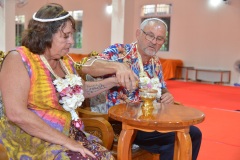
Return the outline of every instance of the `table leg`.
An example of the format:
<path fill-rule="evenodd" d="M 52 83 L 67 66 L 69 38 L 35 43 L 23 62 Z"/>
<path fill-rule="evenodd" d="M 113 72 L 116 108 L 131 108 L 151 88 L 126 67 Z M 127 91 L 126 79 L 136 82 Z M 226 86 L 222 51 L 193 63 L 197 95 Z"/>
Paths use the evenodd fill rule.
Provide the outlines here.
<path fill-rule="evenodd" d="M 196 70 L 195 77 L 196 82 L 198 78 L 198 70 Z"/>
<path fill-rule="evenodd" d="M 118 140 L 117 159 L 120 160 L 131 160 L 132 155 L 131 152 L 131 140 L 134 133 L 134 130 L 132 129 L 124 129 L 124 124 Z"/>
<path fill-rule="evenodd" d="M 219 73 L 221 74 L 220 77 L 220 83 L 223 84 L 223 72 Z"/>
<path fill-rule="evenodd" d="M 191 139 L 189 133 L 189 129 L 190 128 L 179 131 L 176 132 L 175 140 L 174 153 L 174 160 L 191 160 L 192 158 L 192 144 Z"/>
<path fill-rule="evenodd" d="M 188 80 L 188 68 L 186 68 L 186 77 L 185 78 L 187 82 Z"/>
<path fill-rule="evenodd" d="M 229 80 L 228 83 L 230 83 L 231 79 L 231 71 L 229 71 L 228 74 L 229 75 L 228 80 Z"/>

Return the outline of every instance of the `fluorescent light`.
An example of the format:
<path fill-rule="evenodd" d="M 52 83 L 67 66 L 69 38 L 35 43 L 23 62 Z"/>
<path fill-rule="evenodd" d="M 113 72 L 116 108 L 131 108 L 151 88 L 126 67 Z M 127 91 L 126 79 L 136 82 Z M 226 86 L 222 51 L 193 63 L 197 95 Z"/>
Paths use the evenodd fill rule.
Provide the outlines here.
<path fill-rule="evenodd" d="M 223 0 L 209 0 L 209 3 L 212 7 L 216 7 L 220 5 L 222 1 Z"/>
<path fill-rule="evenodd" d="M 107 13 L 110 14 L 112 13 L 112 5 L 107 5 L 106 10 Z"/>

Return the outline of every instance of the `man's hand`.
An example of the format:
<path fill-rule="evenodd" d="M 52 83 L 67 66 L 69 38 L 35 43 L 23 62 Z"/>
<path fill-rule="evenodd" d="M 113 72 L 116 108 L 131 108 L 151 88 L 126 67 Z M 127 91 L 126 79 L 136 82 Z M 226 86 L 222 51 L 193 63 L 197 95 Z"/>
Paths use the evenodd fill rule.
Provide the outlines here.
<path fill-rule="evenodd" d="M 139 81 L 137 76 L 131 69 L 127 64 L 123 63 L 119 63 L 119 64 L 116 71 L 116 77 L 119 84 L 121 86 L 125 87 L 126 89 L 131 91 L 132 90 L 136 89 L 138 86 L 137 87 L 138 81 Z"/>
<path fill-rule="evenodd" d="M 173 95 L 168 92 L 167 92 L 163 94 L 162 95 L 160 99 L 161 104 L 162 103 L 169 104 L 173 104 L 174 102 L 174 97 L 172 96 Z"/>

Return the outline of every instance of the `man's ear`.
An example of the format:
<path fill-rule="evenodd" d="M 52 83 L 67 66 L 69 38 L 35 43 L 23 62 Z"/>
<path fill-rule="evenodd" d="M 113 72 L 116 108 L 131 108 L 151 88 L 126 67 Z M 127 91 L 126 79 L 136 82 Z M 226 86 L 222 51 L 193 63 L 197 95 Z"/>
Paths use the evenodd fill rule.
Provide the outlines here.
<path fill-rule="evenodd" d="M 136 37 L 138 41 L 140 34 L 141 36 L 141 29 L 137 29 L 136 32 Z"/>

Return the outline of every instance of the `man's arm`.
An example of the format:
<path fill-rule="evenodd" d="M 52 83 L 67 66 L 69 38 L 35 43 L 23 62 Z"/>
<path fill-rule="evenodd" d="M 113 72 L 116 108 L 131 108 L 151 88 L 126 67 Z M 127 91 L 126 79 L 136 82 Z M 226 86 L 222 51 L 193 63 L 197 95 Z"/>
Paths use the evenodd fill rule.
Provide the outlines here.
<path fill-rule="evenodd" d="M 109 74 L 116 74 L 116 73 L 118 70 L 118 68 L 123 70 L 127 70 L 129 68 L 124 68 L 123 64 L 122 64 L 118 62 L 114 62 L 102 59 L 90 58 L 82 67 L 82 72 L 86 74 L 88 74 L 95 77 L 103 76 Z"/>
<path fill-rule="evenodd" d="M 130 90 L 132 90 L 136 88 L 136 84 L 138 80 L 138 78 L 128 65 L 124 63 L 110 61 L 99 59 L 97 59 L 97 60 L 93 58 L 87 62 L 82 66 L 82 72 L 86 74 L 88 74 L 95 77 L 102 76 L 110 74 L 112 74 L 116 76 L 118 84 L 123 86 Z"/>

